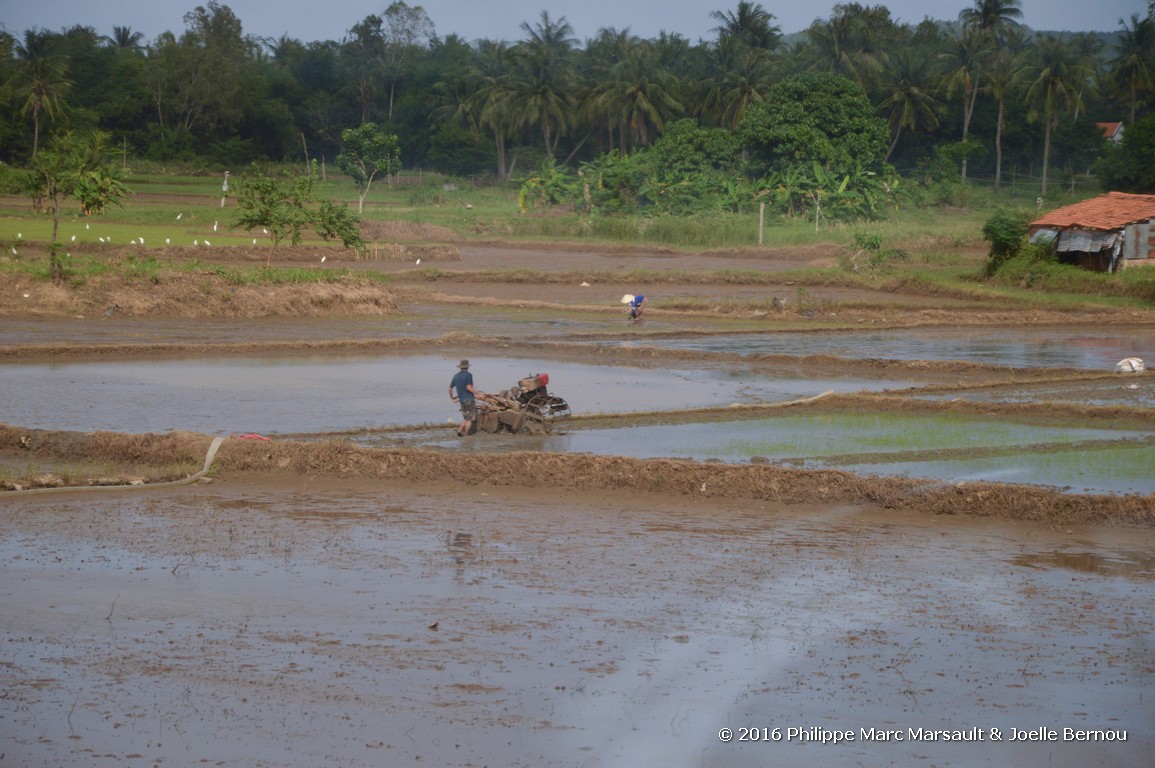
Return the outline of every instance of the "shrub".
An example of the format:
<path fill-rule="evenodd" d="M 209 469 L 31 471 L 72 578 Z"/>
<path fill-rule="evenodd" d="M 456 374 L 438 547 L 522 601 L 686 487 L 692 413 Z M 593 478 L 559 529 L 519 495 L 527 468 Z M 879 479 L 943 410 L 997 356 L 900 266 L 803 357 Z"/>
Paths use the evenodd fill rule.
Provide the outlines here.
<path fill-rule="evenodd" d="M 989 218 L 982 228 L 983 237 L 990 243 L 989 260 L 986 269 L 988 275 L 997 272 L 1005 262 L 1017 256 L 1024 246 L 1031 218 L 1027 212 L 999 210 Z"/>

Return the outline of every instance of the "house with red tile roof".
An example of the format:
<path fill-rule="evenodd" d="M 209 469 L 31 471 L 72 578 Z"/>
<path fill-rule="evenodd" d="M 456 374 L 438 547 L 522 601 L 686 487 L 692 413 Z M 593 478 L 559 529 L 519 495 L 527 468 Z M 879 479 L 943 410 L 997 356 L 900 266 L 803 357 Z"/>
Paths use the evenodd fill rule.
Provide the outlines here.
<path fill-rule="evenodd" d="M 1095 198 L 1053 210 L 1030 224 L 1030 242 L 1055 241 L 1061 262 L 1077 264 L 1091 270 L 1110 272 L 1132 266 L 1155 266 L 1155 195 L 1143 195 L 1118 192 L 1111 192 Z"/>
<path fill-rule="evenodd" d="M 1123 122 L 1097 122 L 1096 125 L 1102 132 L 1105 138 L 1113 142 L 1118 143 L 1123 140 L 1124 126 Z"/>

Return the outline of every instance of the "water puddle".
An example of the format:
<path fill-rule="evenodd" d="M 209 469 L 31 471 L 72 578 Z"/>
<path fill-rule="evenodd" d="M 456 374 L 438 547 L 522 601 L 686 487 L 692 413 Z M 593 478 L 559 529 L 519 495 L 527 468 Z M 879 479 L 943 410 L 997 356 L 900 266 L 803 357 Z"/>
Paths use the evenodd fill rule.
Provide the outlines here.
<path fill-rule="evenodd" d="M 1117 576 L 1131 579 L 1147 581 L 1155 580 L 1155 557 L 1148 553 L 1120 552 L 1110 555 L 1102 555 L 1090 552 L 1066 552 L 1055 551 L 1051 552 L 1019 555 L 1010 561 L 1014 565 L 1031 568 L 1048 567 L 1106 576 Z"/>

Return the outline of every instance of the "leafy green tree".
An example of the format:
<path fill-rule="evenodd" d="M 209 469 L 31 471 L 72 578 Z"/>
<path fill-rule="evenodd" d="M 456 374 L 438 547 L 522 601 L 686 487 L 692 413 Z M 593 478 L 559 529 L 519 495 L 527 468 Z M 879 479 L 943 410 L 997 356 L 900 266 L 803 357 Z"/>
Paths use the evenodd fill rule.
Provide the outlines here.
<path fill-rule="evenodd" d="M 318 199 L 316 192 L 316 165 L 314 161 L 307 176 L 296 176 L 286 173 L 272 177 L 254 165 L 251 171 L 245 173 L 236 184 L 237 195 L 236 224 L 249 232 L 259 227 L 269 231 L 271 246 L 267 256 L 266 267 L 270 266 L 273 253 L 282 241 L 288 238 L 292 245 L 299 245 L 304 231 L 310 228 L 325 240 L 340 239 L 346 249 L 364 250 L 356 218 L 345 205 Z"/>
<path fill-rule="evenodd" d="M 990 243 L 989 260 L 986 268 L 987 274 L 994 274 L 1004 263 L 1018 255 L 1025 243 L 1032 215 L 1023 211 L 998 210 L 986 221 L 982 229 L 983 238 Z"/>
<path fill-rule="evenodd" d="M 844 77 L 824 73 L 795 75 L 774 86 L 765 100 L 750 105 L 739 127 L 739 137 L 756 164 L 769 171 L 778 171 L 797 165 L 816 163 L 834 173 L 845 173 L 856 167 L 871 170 L 878 168 L 887 154 L 888 132 L 886 121 L 874 115 L 874 109 L 857 84 Z"/>
<path fill-rule="evenodd" d="M 383 19 L 379 15 L 371 14 L 350 29 L 350 36 L 341 46 L 341 57 L 356 94 L 356 100 L 360 110 L 360 123 L 366 123 L 371 121 L 371 107 L 375 100 L 384 68 L 385 54 L 385 36 Z"/>
<path fill-rule="evenodd" d="M 389 83 L 389 98 L 388 117 L 392 121 L 398 80 L 405 74 L 406 69 L 422 46 L 427 44 L 436 37 L 435 27 L 421 5 L 410 6 L 402 0 L 394 0 L 385 11 L 383 16 L 384 28 L 384 58 L 385 70 Z"/>
<path fill-rule="evenodd" d="M 57 235 L 61 212 L 67 198 L 84 195 L 86 201 L 92 202 L 94 190 L 89 186 L 96 180 L 99 187 L 94 196 L 101 208 L 109 204 L 118 204 L 128 191 L 117 180 L 116 173 L 107 167 L 110 154 L 110 136 L 98 131 L 81 137 L 72 132 L 54 133 L 46 147 L 33 158 L 31 166 L 34 195 L 44 200 L 50 208 L 53 222 L 50 249 L 50 273 L 53 280 L 62 280 L 63 272 L 58 255 Z"/>
<path fill-rule="evenodd" d="M 77 181 L 74 194 L 80 204 L 84 215 L 104 214 L 110 204 L 122 205 L 122 201 L 128 194 L 121 172 L 117 167 L 109 165 L 92 169 L 80 175 Z"/>
<path fill-rule="evenodd" d="M 467 176 L 489 172 L 495 160 L 495 152 L 484 137 L 455 124 L 445 124 L 431 137 L 428 158 L 429 168 L 453 176 Z"/>
<path fill-rule="evenodd" d="M 399 171 L 401 166 L 399 141 L 396 135 L 386 133 L 374 123 L 366 123 L 357 128 L 344 130 L 341 135 L 343 148 L 337 159 L 339 167 L 345 172 L 351 175 L 358 186 L 359 214 L 363 212 L 364 201 L 375 178 L 380 174 L 387 177 Z"/>
<path fill-rule="evenodd" d="M 1155 194 L 1155 114 L 1151 114 L 1128 126 L 1120 145 L 1107 144 L 1104 157 L 1095 165 L 1095 171 L 1104 187 L 1108 189 L 1134 193 Z"/>

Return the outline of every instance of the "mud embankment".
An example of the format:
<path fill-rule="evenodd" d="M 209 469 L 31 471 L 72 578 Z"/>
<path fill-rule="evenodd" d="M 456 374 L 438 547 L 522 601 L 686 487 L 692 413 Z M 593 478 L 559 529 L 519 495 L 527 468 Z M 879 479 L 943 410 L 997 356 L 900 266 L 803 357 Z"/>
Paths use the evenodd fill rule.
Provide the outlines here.
<path fill-rule="evenodd" d="M 945 483 L 903 478 L 869 478 L 838 471 L 794 469 L 763 465 L 737 466 L 666 459 L 654 460 L 532 452 L 490 455 L 445 453 L 440 451 L 361 448 L 340 440 L 314 443 L 236 439 L 227 439 L 216 457 L 213 474 L 223 480 L 240 473 L 277 477 L 338 478 L 372 488 L 390 480 L 470 487 L 515 487 L 577 491 L 626 491 L 685 498 L 766 500 L 789 504 L 874 504 L 885 508 L 939 515 L 963 515 L 1036 521 L 1058 526 L 1092 523 L 1155 524 L 1155 499 L 1151 496 L 1070 495 L 1034 486 L 974 482 Z M 147 476 L 149 467 L 163 467 L 168 480 L 177 465 L 191 474 L 203 460 L 212 438 L 188 433 L 136 435 L 96 433 L 47 432 L 0 425 L 0 454 L 8 463 L 101 462 L 107 467 L 128 466 Z M 65 485 L 60 475 L 47 474 L 52 484 Z M 82 486 L 81 478 L 66 481 Z"/>

